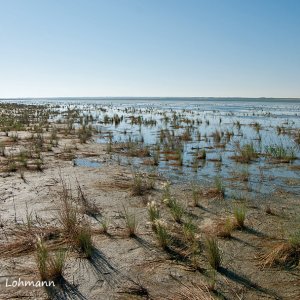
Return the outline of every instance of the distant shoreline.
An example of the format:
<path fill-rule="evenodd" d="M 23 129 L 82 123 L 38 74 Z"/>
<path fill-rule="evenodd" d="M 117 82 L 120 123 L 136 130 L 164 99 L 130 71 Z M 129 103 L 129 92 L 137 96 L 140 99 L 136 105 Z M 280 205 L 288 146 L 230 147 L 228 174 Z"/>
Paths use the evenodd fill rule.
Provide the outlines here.
<path fill-rule="evenodd" d="M 239 97 L 26 97 L 22 98 L 0 98 L 0 101 L 33 101 L 31 100 L 37 101 L 41 100 L 42 101 L 55 101 L 59 100 L 72 101 L 76 101 L 80 100 L 81 101 L 89 100 L 98 101 L 96 100 L 103 101 L 150 101 L 148 100 L 155 101 L 200 101 L 198 102 L 207 101 L 232 101 L 237 102 L 241 101 L 258 102 L 300 102 L 300 98 L 275 98 L 261 97 L 257 98 Z"/>

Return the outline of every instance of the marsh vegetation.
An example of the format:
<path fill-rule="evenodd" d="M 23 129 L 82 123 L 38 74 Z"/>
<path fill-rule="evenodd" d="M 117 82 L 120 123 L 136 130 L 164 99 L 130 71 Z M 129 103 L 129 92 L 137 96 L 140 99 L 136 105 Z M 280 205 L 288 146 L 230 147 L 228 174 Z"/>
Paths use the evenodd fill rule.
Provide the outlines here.
<path fill-rule="evenodd" d="M 36 279 L 55 280 L 58 284 L 55 289 L 34 291 L 25 289 L 15 292 L 14 297 L 32 297 L 36 292 L 38 299 L 68 299 L 75 295 L 79 299 L 98 299 L 98 295 L 112 299 L 262 299 L 297 299 L 300 289 L 294 284 L 299 278 L 300 242 L 299 198 L 300 192 L 299 103 L 241 103 L 215 102 L 182 102 L 125 103 L 54 101 L 37 103 L 22 101 L 15 103 L 7 101 L 0 103 L 0 184 L 1 188 L 0 235 L 0 260 L 3 265 L 1 276 L 13 275 L 15 266 L 22 276 Z M 5 299 L 12 291 L 8 289 L 1 294 Z"/>

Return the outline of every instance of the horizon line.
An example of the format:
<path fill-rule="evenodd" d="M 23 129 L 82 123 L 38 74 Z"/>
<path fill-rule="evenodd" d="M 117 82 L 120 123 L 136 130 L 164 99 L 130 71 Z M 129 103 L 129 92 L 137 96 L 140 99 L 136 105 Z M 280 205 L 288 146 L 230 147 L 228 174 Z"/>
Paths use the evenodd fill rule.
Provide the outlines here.
<path fill-rule="evenodd" d="M 48 97 L 42 96 L 44 97 L 0 97 L 0 101 L 3 100 L 27 100 L 34 99 L 38 100 L 39 99 L 43 100 L 50 99 L 121 99 L 127 99 L 137 100 L 140 99 L 202 99 L 200 100 L 207 99 L 272 99 L 277 100 L 275 99 L 286 100 L 300 100 L 300 97 L 270 97 L 262 96 L 258 97 L 232 96 L 52 96 Z"/>

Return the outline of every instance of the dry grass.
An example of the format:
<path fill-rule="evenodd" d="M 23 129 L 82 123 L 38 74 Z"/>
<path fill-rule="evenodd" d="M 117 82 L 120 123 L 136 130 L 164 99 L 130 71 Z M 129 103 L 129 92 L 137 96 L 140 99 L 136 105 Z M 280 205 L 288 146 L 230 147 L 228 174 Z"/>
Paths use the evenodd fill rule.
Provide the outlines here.
<path fill-rule="evenodd" d="M 210 294 L 209 289 L 207 285 L 200 281 L 197 281 L 197 284 L 196 282 L 192 283 L 192 282 L 187 283 L 179 282 L 178 287 L 177 287 L 175 292 L 171 295 L 166 299 L 173 300 L 180 300 L 184 299 L 189 300 L 212 300 L 214 299 L 212 295 Z"/>
<path fill-rule="evenodd" d="M 262 255 L 259 257 L 260 263 L 262 267 L 272 267 L 278 265 L 278 266 L 295 267 L 299 265 L 300 257 L 300 241 L 298 236 L 297 240 L 293 238 L 280 242 L 275 243 L 271 243 L 268 247 L 269 249 L 267 253 Z"/>
<path fill-rule="evenodd" d="M 260 257 L 261 265 L 264 267 L 270 267 L 278 265 L 285 266 L 291 266 L 296 264 L 297 266 L 299 263 L 300 251 L 294 247 L 289 243 L 285 242 L 283 242 L 272 246 L 272 248 L 268 253 L 263 255 Z"/>
<path fill-rule="evenodd" d="M 231 234 L 234 228 L 234 225 L 231 219 L 229 218 L 228 218 L 224 221 L 222 221 L 217 224 L 216 229 L 216 234 L 218 237 L 227 238 L 231 238 Z"/>
<path fill-rule="evenodd" d="M 3 257 L 15 257 L 25 255 L 34 252 L 35 248 L 36 241 L 36 237 L 40 236 L 43 241 L 47 241 L 50 249 L 58 249 L 61 245 L 65 244 L 66 241 L 61 237 L 59 229 L 54 227 L 38 227 L 32 226 L 30 232 L 25 228 L 18 228 L 13 231 L 8 235 L 13 236 L 14 234 L 15 238 L 0 246 L 0 252 Z"/>

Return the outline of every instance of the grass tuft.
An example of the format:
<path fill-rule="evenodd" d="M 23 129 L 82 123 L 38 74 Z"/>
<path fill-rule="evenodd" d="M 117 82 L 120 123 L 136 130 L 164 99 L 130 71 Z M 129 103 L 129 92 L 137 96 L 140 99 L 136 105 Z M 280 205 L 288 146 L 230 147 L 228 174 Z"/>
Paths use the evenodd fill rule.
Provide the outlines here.
<path fill-rule="evenodd" d="M 221 264 L 222 256 L 221 258 L 221 253 L 219 248 L 217 239 L 214 237 L 207 237 L 205 242 L 206 246 L 207 254 L 207 258 L 210 265 L 213 269 L 217 270 L 220 268 Z"/>
<path fill-rule="evenodd" d="M 235 225 L 239 228 L 241 229 L 245 227 L 244 223 L 245 221 L 246 215 L 246 211 L 245 206 L 235 206 L 233 212 L 235 219 Z"/>

